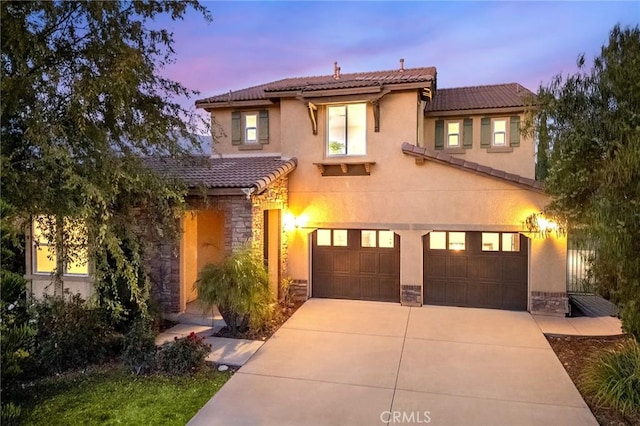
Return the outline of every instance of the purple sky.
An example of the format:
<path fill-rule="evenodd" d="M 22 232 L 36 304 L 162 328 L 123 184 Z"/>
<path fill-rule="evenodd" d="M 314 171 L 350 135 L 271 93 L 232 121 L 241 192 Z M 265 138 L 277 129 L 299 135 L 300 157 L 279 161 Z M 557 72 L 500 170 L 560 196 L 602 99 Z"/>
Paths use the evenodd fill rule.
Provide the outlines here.
<path fill-rule="evenodd" d="M 173 30 L 175 37 L 176 62 L 163 71 L 165 75 L 201 92 L 198 99 L 288 77 L 332 74 L 334 61 L 338 61 L 343 73 L 391 69 L 398 68 L 400 58 L 405 58 L 405 67 L 437 66 L 439 88 L 511 82 L 518 82 L 534 91 L 556 74 L 574 72 L 577 56 L 582 52 L 590 60 L 607 40 L 609 30 L 617 23 L 634 26 L 640 22 L 640 2 L 328 2 L 233 2 L 203 1 L 214 17 L 212 24 L 191 12 L 184 21 L 158 23 Z M 194 99 L 183 103 L 192 107 Z"/>

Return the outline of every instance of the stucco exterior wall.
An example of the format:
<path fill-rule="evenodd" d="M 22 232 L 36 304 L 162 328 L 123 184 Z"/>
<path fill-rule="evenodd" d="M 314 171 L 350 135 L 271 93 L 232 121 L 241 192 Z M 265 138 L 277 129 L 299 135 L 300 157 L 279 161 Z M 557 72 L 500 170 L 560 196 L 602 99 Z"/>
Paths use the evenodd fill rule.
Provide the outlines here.
<path fill-rule="evenodd" d="M 508 120 L 510 116 L 516 115 L 520 115 L 522 124 L 524 120 L 523 114 L 506 113 L 502 114 L 480 115 L 475 116 L 455 115 L 448 117 L 426 117 L 424 125 L 424 147 L 431 149 L 435 149 L 435 123 L 437 119 L 452 120 L 458 120 L 462 121 L 465 118 L 473 118 L 473 147 L 470 149 L 458 149 L 464 153 L 453 153 L 453 155 L 462 159 L 519 175 L 528 178 L 535 178 L 535 143 L 532 137 L 525 137 L 521 136 L 520 146 L 514 147 L 512 152 L 492 152 L 480 146 L 481 122 L 482 117 L 505 118 Z M 444 152 L 451 152 L 445 149 Z"/>
<path fill-rule="evenodd" d="M 475 174 L 429 161 L 419 165 L 414 158 L 403 154 L 401 148 L 403 142 L 416 143 L 418 98 L 415 93 L 387 94 L 380 103 L 380 133 L 374 132 L 372 106 L 368 105 L 367 126 L 367 155 L 362 157 L 327 158 L 325 152 L 324 108 L 320 108 L 318 116 L 318 135 L 313 135 L 304 103 L 296 100 L 284 100 L 281 105 L 282 115 L 288 122 L 299 124 L 282 127 L 282 155 L 298 157 L 298 167 L 289 177 L 289 209 L 295 216 L 304 215 L 308 216 L 308 229 L 289 232 L 289 275 L 296 280 L 309 280 L 310 234 L 315 228 L 390 229 L 401 236 L 401 285 L 422 284 L 422 236 L 433 230 L 490 231 L 519 232 L 529 236 L 522 223 L 529 214 L 539 212 L 549 200 L 544 194 L 513 185 L 500 180 Z M 530 292 L 565 292 L 566 239 L 553 237 L 545 240 L 531 238 Z M 465 159 L 531 177 L 533 173 L 533 148 L 524 141 L 510 154 L 488 154 L 479 148 L 480 118 L 473 126 L 478 138 L 474 145 L 477 155 L 467 153 Z M 370 176 L 323 176 L 314 162 L 367 161 L 374 162 Z"/>

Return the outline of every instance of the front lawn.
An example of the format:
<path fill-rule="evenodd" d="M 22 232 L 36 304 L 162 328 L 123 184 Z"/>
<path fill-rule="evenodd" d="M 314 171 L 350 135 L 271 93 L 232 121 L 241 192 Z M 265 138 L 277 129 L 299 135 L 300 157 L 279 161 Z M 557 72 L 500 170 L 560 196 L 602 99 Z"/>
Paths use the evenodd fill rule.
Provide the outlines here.
<path fill-rule="evenodd" d="M 110 424 L 127 425 L 155 424 L 170 425 L 184 425 L 217 392 L 233 373 L 229 372 L 222 373 L 209 368 L 193 377 L 171 377 L 158 375 L 148 376 L 136 376 L 125 372 L 121 366 L 100 367 L 88 373 L 72 373 L 57 377 L 44 379 L 25 389 L 23 404 L 23 424 L 28 425 Z"/>

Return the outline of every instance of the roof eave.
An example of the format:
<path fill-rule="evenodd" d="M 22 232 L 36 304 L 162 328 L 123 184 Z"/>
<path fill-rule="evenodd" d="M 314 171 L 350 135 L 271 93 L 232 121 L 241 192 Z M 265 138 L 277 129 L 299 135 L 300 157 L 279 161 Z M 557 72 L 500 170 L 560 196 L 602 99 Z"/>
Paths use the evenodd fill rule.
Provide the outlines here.
<path fill-rule="evenodd" d="M 456 115 L 469 115 L 490 114 L 513 113 L 521 113 L 527 110 L 531 106 L 521 106 L 502 107 L 486 108 L 478 108 L 460 109 L 444 110 L 432 111 L 426 110 L 425 115 L 433 117 L 449 116 Z"/>
<path fill-rule="evenodd" d="M 205 109 L 206 111 L 210 111 L 214 109 L 221 109 L 237 107 L 262 107 L 274 105 L 273 101 L 269 99 L 256 99 L 258 100 L 234 101 L 210 102 L 203 101 L 203 102 L 196 101 L 195 105 L 197 109 L 198 108 Z"/>

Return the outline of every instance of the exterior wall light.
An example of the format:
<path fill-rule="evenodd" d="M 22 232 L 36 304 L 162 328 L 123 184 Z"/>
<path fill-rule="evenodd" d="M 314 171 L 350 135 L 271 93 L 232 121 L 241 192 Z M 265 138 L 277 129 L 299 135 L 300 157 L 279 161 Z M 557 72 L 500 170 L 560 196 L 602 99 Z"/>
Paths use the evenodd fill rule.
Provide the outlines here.
<path fill-rule="evenodd" d="M 306 227 L 308 219 L 307 215 L 301 215 L 297 217 L 290 213 L 286 213 L 283 218 L 283 226 L 285 231 L 293 231 L 297 229 Z"/>
<path fill-rule="evenodd" d="M 525 218 L 524 225 L 528 230 L 528 231 L 539 236 L 539 237 L 546 238 L 550 237 L 551 233 L 555 232 L 556 236 L 560 237 L 566 234 L 566 229 L 564 225 L 555 220 L 550 219 L 544 216 L 543 213 L 534 213 Z"/>

